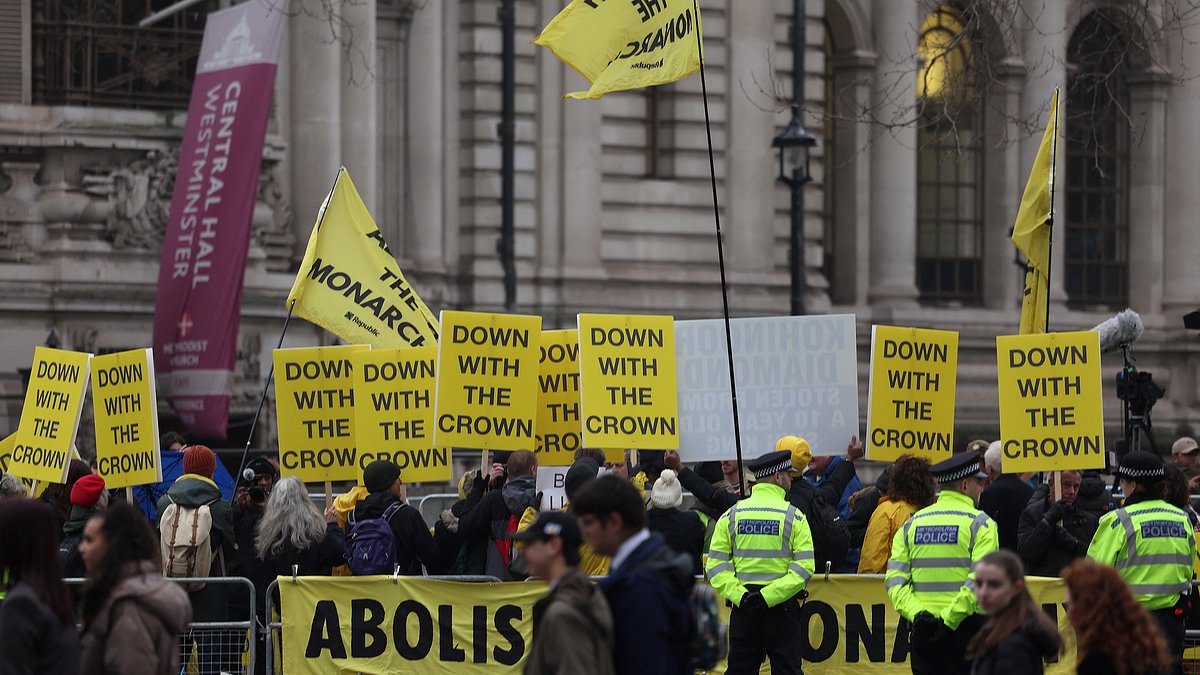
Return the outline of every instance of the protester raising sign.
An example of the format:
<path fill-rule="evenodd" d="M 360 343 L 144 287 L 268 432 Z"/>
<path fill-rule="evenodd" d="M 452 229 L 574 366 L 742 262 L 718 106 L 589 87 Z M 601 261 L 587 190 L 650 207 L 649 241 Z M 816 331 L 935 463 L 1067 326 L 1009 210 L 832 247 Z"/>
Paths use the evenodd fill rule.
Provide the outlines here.
<path fill-rule="evenodd" d="M 437 346 L 355 352 L 351 358 L 356 397 L 355 414 L 356 425 L 355 434 L 359 464 L 364 467 L 375 459 L 389 459 L 400 467 L 404 482 L 448 481 L 451 477 L 450 448 L 433 446 L 433 401 L 436 385 Z"/>
<path fill-rule="evenodd" d="M 346 171 L 342 167 L 312 232 L 302 263 L 287 300 L 296 314 L 334 333 L 348 342 L 389 348 L 430 346 L 436 342 L 438 335 L 434 317 L 401 271 Z"/>
<path fill-rule="evenodd" d="M 574 452 L 582 446 L 580 403 L 579 347 L 578 331 L 573 330 L 542 331 L 538 376 L 539 382 L 536 446 L 539 466 L 566 466 L 573 462 Z"/>
<path fill-rule="evenodd" d="M 109 489 L 162 482 L 162 470 L 160 456 L 156 391 L 152 349 L 140 349 L 97 356 L 92 359 L 91 383 L 96 437 L 96 468 Z"/>
<path fill-rule="evenodd" d="M 13 448 L 9 470 L 12 474 L 33 480 L 60 483 L 65 482 L 73 444 L 77 433 L 89 376 L 92 354 L 53 349 L 39 346 L 35 350 L 29 383 Z"/>
<path fill-rule="evenodd" d="M 668 316 L 648 316 L 580 314 L 578 318 L 584 445 L 591 447 L 631 447 L 641 449 L 675 449 L 679 447 L 674 334 L 674 319 Z"/>
<path fill-rule="evenodd" d="M 352 354 L 370 348 L 361 345 L 274 350 L 276 402 L 281 475 L 295 475 L 305 482 L 357 480 L 361 471 L 356 460 L 356 447 Z"/>
<path fill-rule="evenodd" d="M 489 450 L 527 450 L 534 447 L 538 392 L 538 365 L 541 325 L 541 317 L 448 311 L 441 312 L 441 335 L 438 356 L 434 443 L 438 445 L 474 447 Z"/>
<path fill-rule="evenodd" d="M 893 461 L 903 454 L 913 454 L 926 457 L 935 463 L 951 456 L 954 427 L 958 332 L 876 325 L 872 327 L 872 339 L 868 410 L 867 454 L 871 460 Z"/>
<path fill-rule="evenodd" d="M 1105 465 L 1103 437 L 1102 388 L 1099 336 L 1095 331 L 1002 336 L 997 338 L 998 379 L 1003 460 L 1005 473 L 1075 469 L 1103 469 Z"/>

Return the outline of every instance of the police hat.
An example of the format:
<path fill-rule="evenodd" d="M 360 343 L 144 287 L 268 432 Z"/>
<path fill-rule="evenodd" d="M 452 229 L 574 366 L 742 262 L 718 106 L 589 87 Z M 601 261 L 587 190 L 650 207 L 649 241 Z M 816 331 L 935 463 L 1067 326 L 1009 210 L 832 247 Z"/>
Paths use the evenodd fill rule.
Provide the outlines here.
<path fill-rule="evenodd" d="M 786 449 L 765 454 L 747 463 L 747 467 L 754 475 L 756 479 L 763 479 L 781 471 L 790 471 L 792 467 L 792 453 Z"/>
<path fill-rule="evenodd" d="M 932 476 L 938 484 L 951 484 L 970 477 L 987 478 L 987 474 L 983 470 L 982 457 L 976 452 L 964 452 L 933 465 L 930 470 Z"/>
<path fill-rule="evenodd" d="M 1133 481 L 1139 483 L 1153 483 L 1165 479 L 1166 474 L 1163 459 L 1157 454 L 1139 451 L 1129 453 L 1121 459 L 1117 474 L 1119 478 Z"/>

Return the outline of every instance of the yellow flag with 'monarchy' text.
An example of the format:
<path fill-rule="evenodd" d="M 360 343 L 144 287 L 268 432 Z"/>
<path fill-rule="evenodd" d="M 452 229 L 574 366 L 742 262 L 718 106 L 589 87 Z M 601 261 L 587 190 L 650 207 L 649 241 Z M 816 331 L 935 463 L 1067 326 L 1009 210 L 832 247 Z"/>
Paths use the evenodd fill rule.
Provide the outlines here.
<path fill-rule="evenodd" d="M 287 301 L 296 314 L 328 330 L 351 344 L 367 344 L 382 348 L 420 347 L 436 344 L 438 337 L 437 320 L 405 277 L 358 193 L 344 166 L 339 173 L 310 237 L 305 254 Z"/>
<path fill-rule="evenodd" d="M 1056 167 L 1059 93 L 1056 89 L 1052 97 L 1050 116 L 1023 195 L 1012 234 L 1012 241 L 1028 260 L 1020 321 L 1019 334 L 1044 333 L 1047 328 L 1049 299 L 1049 283 L 1054 184 Z"/>
<path fill-rule="evenodd" d="M 700 67 L 701 24 L 698 6 L 692 2 L 657 0 L 574 0 L 545 27 L 534 43 L 548 48 L 561 60 L 583 75 L 592 84 L 588 91 L 565 94 L 567 98 L 595 99 L 612 92 L 671 83 L 695 73 Z"/>

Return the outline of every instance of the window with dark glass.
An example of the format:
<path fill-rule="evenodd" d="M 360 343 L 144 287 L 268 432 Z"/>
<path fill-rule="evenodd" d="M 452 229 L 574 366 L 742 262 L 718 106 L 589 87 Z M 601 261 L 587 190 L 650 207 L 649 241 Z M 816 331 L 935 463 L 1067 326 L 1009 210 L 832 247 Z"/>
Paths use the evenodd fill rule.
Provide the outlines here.
<path fill-rule="evenodd" d="M 137 29 L 138 22 L 157 11 L 174 4 L 173 0 L 32 0 L 33 82 L 33 101 L 38 104 L 101 106 L 146 109 L 185 109 L 188 103 L 206 16 L 219 7 L 216 0 L 199 3 L 145 29 Z"/>
<path fill-rule="evenodd" d="M 645 124 L 647 137 L 645 149 L 646 157 L 646 176 L 652 178 L 673 178 L 675 173 L 674 158 L 676 149 L 674 136 L 675 124 L 674 104 L 675 100 L 675 88 L 669 84 L 646 88 L 644 95 L 646 104 Z"/>
<path fill-rule="evenodd" d="M 1125 59 L 1127 48 L 1119 27 L 1101 11 L 1085 18 L 1076 29 L 1068 45 L 1068 80 L 1066 110 L 1066 141 L 1064 286 L 1071 305 L 1088 307 L 1124 307 L 1127 298 L 1129 129 L 1126 119 L 1129 103 Z"/>
<path fill-rule="evenodd" d="M 921 64 L 918 74 L 917 94 L 920 117 L 917 136 L 917 284 L 922 301 L 973 304 L 980 302 L 982 257 L 981 242 L 982 208 L 980 194 L 983 170 L 983 107 L 975 81 L 974 45 L 965 20 L 957 9 L 945 4 L 932 12 L 922 26 L 918 48 Z"/>

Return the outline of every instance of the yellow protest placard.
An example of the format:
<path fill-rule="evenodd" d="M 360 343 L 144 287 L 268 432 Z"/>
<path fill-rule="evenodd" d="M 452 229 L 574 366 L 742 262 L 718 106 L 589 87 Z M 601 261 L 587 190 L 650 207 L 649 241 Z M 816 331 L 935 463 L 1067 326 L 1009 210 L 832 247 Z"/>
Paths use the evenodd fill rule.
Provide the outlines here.
<path fill-rule="evenodd" d="M 370 349 L 363 345 L 274 350 L 275 386 L 281 475 L 295 475 L 305 482 L 357 480 L 361 471 L 356 460 L 353 365 L 351 359 L 354 353 Z"/>
<path fill-rule="evenodd" d="M 534 43 L 548 48 L 559 58 L 584 76 L 592 84 L 588 91 L 566 94 L 567 98 L 596 99 L 607 93 L 674 82 L 696 72 L 700 67 L 701 21 L 691 2 L 669 4 L 664 0 L 634 0 L 630 2 L 599 2 L 595 0 L 574 0 L 544 28 Z"/>
<path fill-rule="evenodd" d="M 449 481 L 451 477 L 450 448 L 433 446 L 433 400 L 436 384 L 437 347 L 430 347 L 360 351 L 352 355 L 355 395 L 355 434 L 358 451 L 358 463 L 362 467 L 377 459 L 391 460 L 401 468 L 401 479 L 407 483 L 434 481 Z"/>
<path fill-rule="evenodd" d="M 998 385 L 1004 473 L 1077 469 L 1102 469 L 1105 465 L 1103 434 L 1102 387 L 1099 336 L 1095 331 L 997 336 Z"/>
<path fill-rule="evenodd" d="M 958 342 L 958 332 L 876 325 L 872 327 L 871 362 L 869 384 L 867 452 L 870 460 L 894 461 L 903 454 L 912 454 L 926 457 L 935 463 L 951 456 L 953 443 Z"/>
<path fill-rule="evenodd" d="M 536 449 L 539 466 L 567 466 L 573 463 L 575 451 L 582 447 L 579 376 L 579 351 L 578 332 L 573 330 L 542 331 L 539 365 L 539 388 Z"/>
<path fill-rule="evenodd" d="M 12 452 L 15 446 L 16 432 L 0 440 L 0 473 L 9 473 L 9 469 L 12 459 Z M 28 492 L 27 496 L 36 497 L 50 484 L 45 481 L 37 483 L 37 490 L 33 491 L 35 481 L 24 478 L 20 478 Z"/>
<path fill-rule="evenodd" d="M 583 417 L 584 444 L 591 447 L 624 447 L 640 449 L 677 449 L 679 445 L 677 392 L 673 316 L 647 316 L 580 314 L 578 320 L 580 348 L 581 398 Z"/>
<path fill-rule="evenodd" d="M 138 349 L 93 357 L 91 379 L 96 437 L 96 468 L 109 489 L 160 482 L 162 478 L 160 457 L 156 392 L 154 374 L 153 354 L 151 349 Z"/>
<path fill-rule="evenodd" d="M 450 311 L 442 311 L 437 374 L 435 445 L 467 447 L 489 450 L 534 450 L 538 394 L 538 363 L 540 348 L 541 317 Z"/>
<path fill-rule="evenodd" d="M 9 473 L 32 480 L 61 483 L 65 481 L 73 444 L 77 432 L 88 381 L 91 354 L 47 348 L 39 346 L 35 350 L 30 379 L 14 444 Z"/>

